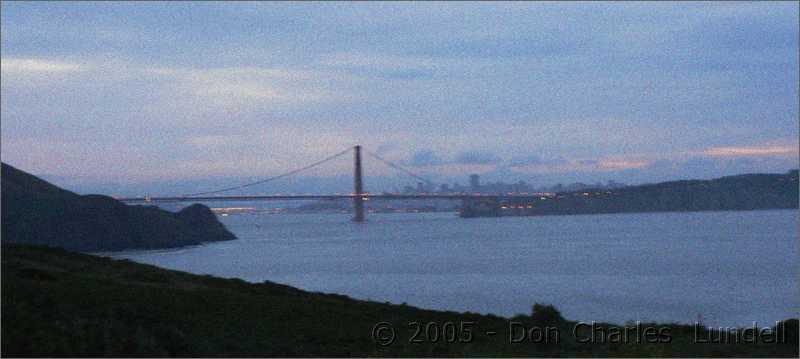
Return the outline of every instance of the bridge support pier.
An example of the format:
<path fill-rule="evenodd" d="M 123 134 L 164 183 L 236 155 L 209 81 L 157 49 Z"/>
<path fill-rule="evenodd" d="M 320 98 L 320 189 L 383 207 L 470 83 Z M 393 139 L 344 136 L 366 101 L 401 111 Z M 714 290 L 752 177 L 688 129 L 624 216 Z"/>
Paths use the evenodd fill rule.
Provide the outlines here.
<path fill-rule="evenodd" d="M 366 221 L 365 220 L 363 198 L 362 166 L 361 163 L 361 145 L 356 145 L 354 149 L 354 160 L 355 164 L 354 169 L 354 194 L 353 201 L 354 214 L 353 221 L 358 223 Z"/>

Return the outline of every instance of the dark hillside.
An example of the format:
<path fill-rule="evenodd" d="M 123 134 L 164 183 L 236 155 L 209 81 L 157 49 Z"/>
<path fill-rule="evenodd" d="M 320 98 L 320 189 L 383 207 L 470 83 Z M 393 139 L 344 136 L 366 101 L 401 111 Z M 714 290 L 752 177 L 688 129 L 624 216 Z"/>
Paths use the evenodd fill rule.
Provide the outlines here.
<path fill-rule="evenodd" d="M 99 195 L 79 195 L 62 189 L 7 164 L 2 164 L 2 241 L 59 247 L 77 251 L 111 251 L 129 249 L 154 249 L 198 244 L 205 242 L 236 239 L 234 235 L 227 231 L 208 208 L 200 204 L 193 205 L 177 213 L 168 212 L 152 206 L 129 206 L 110 197 Z"/>
<path fill-rule="evenodd" d="M 572 331 L 576 323 L 563 318 L 553 306 L 534 304 L 532 312 L 510 318 L 479 314 L 424 310 L 410 306 L 357 300 L 342 295 L 313 293 L 270 282 L 252 284 L 240 280 L 188 274 L 136 263 L 40 247 L 5 244 L 2 249 L 2 356 L 378 356 L 614 356 L 700 356 L 797 357 L 797 319 L 788 321 L 784 343 L 732 344 L 696 343 L 692 325 L 645 323 L 641 325 L 668 331 L 670 343 L 637 343 L 632 335 L 628 343 L 578 343 Z M 547 343 L 509 340 L 511 322 L 530 328 L 556 327 L 560 335 Z M 378 345 L 371 334 L 379 322 L 391 323 L 397 336 L 392 344 Z M 412 340 L 416 331 L 413 322 L 423 323 L 422 332 Z M 453 323 L 447 335 L 442 331 L 446 323 Z M 605 328 L 622 328 L 612 324 L 598 324 Z M 590 332 L 580 331 L 580 338 L 589 338 Z M 517 328 L 513 338 L 522 338 Z M 706 329 L 700 329 L 702 336 L 707 337 Z M 435 323 L 427 333 L 428 323 Z"/>
<path fill-rule="evenodd" d="M 754 210 L 777 209 L 798 209 L 798 171 L 794 170 L 783 174 L 747 174 L 723 177 L 710 180 L 685 180 L 633 186 L 616 189 L 587 189 L 582 191 L 557 193 L 555 197 L 498 201 L 478 210 L 468 208 L 461 214 L 466 217 L 493 216 L 520 216 L 618 213 L 698 211 Z"/>

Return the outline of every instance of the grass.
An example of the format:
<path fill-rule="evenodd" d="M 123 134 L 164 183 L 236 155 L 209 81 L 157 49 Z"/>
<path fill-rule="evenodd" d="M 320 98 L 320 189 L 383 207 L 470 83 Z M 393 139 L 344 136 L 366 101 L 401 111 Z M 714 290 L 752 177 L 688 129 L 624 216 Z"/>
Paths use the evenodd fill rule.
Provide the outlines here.
<path fill-rule="evenodd" d="M 300 356 L 675 356 L 798 356 L 796 319 L 788 342 L 779 344 L 705 344 L 693 342 L 693 327 L 675 324 L 649 324 L 661 328 L 669 328 L 671 343 L 578 343 L 572 333 L 575 322 L 563 319 L 554 307 L 539 305 L 534 313 L 510 318 L 487 315 L 426 310 L 410 306 L 357 300 L 341 295 L 308 292 L 270 282 L 254 284 L 235 279 L 224 279 L 162 269 L 153 266 L 48 248 L 18 245 L 2 245 L 2 355 L 7 356 Z M 560 343 L 509 343 L 509 320 L 528 327 L 551 326 L 559 329 Z M 373 329 L 378 322 L 389 322 L 397 333 L 392 345 L 381 346 L 373 338 Z M 461 326 L 465 321 L 473 333 L 470 341 Z M 425 338 L 426 323 L 436 323 L 429 332 L 432 336 Z M 411 341 L 418 327 L 422 333 L 416 337 L 421 343 Z M 438 329 L 438 343 L 431 342 Z M 620 327 L 605 323 L 608 328 Z M 453 344 L 446 341 L 455 336 Z"/>

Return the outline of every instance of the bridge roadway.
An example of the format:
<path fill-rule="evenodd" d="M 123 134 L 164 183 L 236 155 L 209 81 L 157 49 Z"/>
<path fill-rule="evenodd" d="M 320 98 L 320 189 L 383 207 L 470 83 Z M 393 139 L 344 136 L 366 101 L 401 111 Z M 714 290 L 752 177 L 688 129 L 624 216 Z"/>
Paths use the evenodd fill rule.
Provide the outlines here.
<path fill-rule="evenodd" d="M 408 194 L 386 193 L 374 194 L 364 191 L 363 184 L 363 171 L 361 157 L 361 146 L 357 145 L 352 148 L 354 155 L 354 183 L 353 192 L 349 194 L 317 195 L 297 195 L 293 194 L 283 195 L 250 195 L 228 196 L 211 196 L 211 194 L 221 193 L 261 184 L 287 177 L 334 159 L 350 151 L 350 148 L 327 158 L 304 167 L 279 175 L 258 181 L 217 190 L 179 196 L 172 196 L 154 197 L 150 196 L 122 198 L 116 198 L 122 202 L 135 203 L 207 201 L 225 201 L 318 200 L 349 199 L 353 201 L 354 216 L 353 221 L 358 222 L 364 222 L 365 214 L 363 201 L 372 199 L 389 200 L 409 200 L 413 199 L 428 200 L 462 200 L 462 216 L 473 216 L 473 207 L 482 212 L 487 208 L 495 207 L 506 208 L 498 205 L 500 201 L 508 199 L 535 199 L 542 196 L 535 194 L 493 194 L 459 193 L 438 194 L 432 193 L 424 194 Z M 430 184 L 431 182 L 377 155 L 367 151 L 368 154 L 391 167 Z M 526 208 L 531 208 L 529 203 Z"/>
<path fill-rule="evenodd" d="M 116 198 L 123 202 L 133 203 L 140 202 L 175 202 L 198 201 L 251 201 L 262 200 L 266 201 L 277 200 L 319 200 L 342 199 L 352 199 L 360 197 L 365 200 L 371 199 L 394 200 L 399 200 L 418 199 L 423 200 L 432 199 L 453 200 L 476 199 L 496 200 L 509 199 L 533 199 L 541 197 L 541 195 L 523 194 L 474 194 L 464 193 L 442 194 L 392 194 L 386 193 L 378 194 L 365 193 L 361 194 L 307 195 L 251 195 L 229 196 L 184 196 L 162 197 L 138 197 Z"/>

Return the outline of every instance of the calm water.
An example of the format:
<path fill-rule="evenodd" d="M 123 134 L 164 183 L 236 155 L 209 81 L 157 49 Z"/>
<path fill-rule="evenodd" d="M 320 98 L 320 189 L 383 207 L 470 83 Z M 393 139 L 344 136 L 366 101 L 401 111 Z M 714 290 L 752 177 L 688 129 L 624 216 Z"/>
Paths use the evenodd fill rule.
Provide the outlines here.
<path fill-rule="evenodd" d="M 700 314 L 707 325 L 750 325 L 754 321 L 769 326 L 776 320 L 798 316 L 797 210 L 770 211 L 636 214 L 461 219 L 452 213 L 400 214 L 370 214 L 366 224 L 351 224 L 349 215 L 328 214 L 234 215 L 220 218 L 239 240 L 174 250 L 127 252 L 116 256 L 168 268 L 226 277 L 236 277 L 255 282 L 269 280 L 313 291 L 341 293 L 357 298 L 408 304 L 425 308 L 491 313 L 507 316 L 528 312 L 534 302 L 555 304 L 569 320 L 624 322 L 628 320 L 694 322 Z"/>

